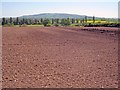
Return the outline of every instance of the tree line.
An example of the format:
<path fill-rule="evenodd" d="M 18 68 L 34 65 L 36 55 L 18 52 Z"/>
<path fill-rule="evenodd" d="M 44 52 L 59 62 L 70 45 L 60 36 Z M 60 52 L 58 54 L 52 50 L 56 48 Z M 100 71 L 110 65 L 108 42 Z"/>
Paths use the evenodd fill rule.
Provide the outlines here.
<path fill-rule="evenodd" d="M 3 17 L 2 20 L 2 25 L 20 25 L 25 24 L 29 25 L 40 24 L 44 24 L 42 25 L 47 26 L 47 24 L 60 24 L 64 26 L 64 25 L 68 25 L 78 23 L 82 23 L 87 22 L 87 17 L 86 15 L 84 19 L 77 19 L 73 18 L 71 19 L 69 18 L 65 19 L 67 18 L 59 19 L 60 18 L 52 19 L 54 18 L 50 19 L 42 19 L 44 18 L 36 19 L 28 19 L 22 18 L 16 17 L 18 18 L 11 18 L 13 17 L 7 18 Z M 95 22 L 95 17 L 93 17 L 93 22 Z"/>
<path fill-rule="evenodd" d="M 28 19 L 24 18 L 18 18 L 20 17 L 12 18 L 13 17 L 7 18 L 3 17 L 2 20 L 2 25 L 5 26 L 5 25 L 9 26 L 16 25 L 21 25 L 19 26 L 24 25 L 38 25 L 51 26 L 52 25 L 57 26 L 61 25 L 62 26 L 68 26 L 72 24 L 75 24 L 75 26 L 79 26 L 79 25 L 87 27 L 92 26 L 90 27 L 95 26 L 115 26 L 116 28 L 117 24 L 112 25 L 110 24 L 96 24 L 95 21 L 95 19 L 96 21 L 95 16 L 93 16 L 91 21 L 93 22 L 91 23 L 87 23 L 88 19 L 89 20 L 87 16 L 86 16 L 82 19 L 69 18 L 65 18 L 61 19 L 57 18 L 53 19 L 55 18 L 50 19 L 44 18 L 35 19 L 27 18 Z"/>

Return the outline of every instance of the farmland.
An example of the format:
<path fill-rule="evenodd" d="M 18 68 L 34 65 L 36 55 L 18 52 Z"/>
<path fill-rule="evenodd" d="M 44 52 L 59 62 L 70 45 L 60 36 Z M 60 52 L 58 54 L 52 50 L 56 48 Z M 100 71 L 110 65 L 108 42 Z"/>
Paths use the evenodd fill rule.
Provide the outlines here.
<path fill-rule="evenodd" d="M 5 88 L 28 88 L 26 87 L 35 88 L 68 88 L 72 87 L 85 88 L 117 88 L 118 86 L 118 49 L 117 45 L 118 45 L 117 33 L 118 29 L 117 28 L 101 27 L 72 27 L 68 26 L 64 27 L 57 26 L 59 27 L 42 27 L 35 26 L 31 27 L 3 27 L 2 36 L 2 54 L 3 80 L 2 87 Z"/>

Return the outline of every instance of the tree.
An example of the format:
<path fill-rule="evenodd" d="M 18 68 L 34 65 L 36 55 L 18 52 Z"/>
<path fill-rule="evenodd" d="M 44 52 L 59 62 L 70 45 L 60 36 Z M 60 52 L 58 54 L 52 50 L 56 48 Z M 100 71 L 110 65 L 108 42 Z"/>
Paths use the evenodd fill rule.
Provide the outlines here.
<path fill-rule="evenodd" d="M 61 21 L 61 25 L 66 26 L 70 25 L 70 21 L 68 17 L 67 19 L 62 19 Z"/>
<path fill-rule="evenodd" d="M 65 25 L 64 24 L 65 19 L 61 19 L 61 25 Z"/>
<path fill-rule="evenodd" d="M 17 16 L 16 21 L 16 25 L 20 24 L 19 23 L 19 18 Z"/>
<path fill-rule="evenodd" d="M 35 18 L 35 23 L 33 24 L 38 24 L 38 20 L 36 19 Z"/>
<path fill-rule="evenodd" d="M 87 24 L 87 16 L 85 16 L 85 21 Z"/>
<path fill-rule="evenodd" d="M 95 23 L 95 16 L 93 16 L 93 23 Z"/>
<path fill-rule="evenodd" d="M 10 17 L 10 23 L 12 26 L 13 20 L 12 22 L 12 17 Z"/>
<path fill-rule="evenodd" d="M 27 19 L 25 19 L 25 24 L 29 25 L 27 24 L 29 24 L 29 20 Z"/>
<path fill-rule="evenodd" d="M 59 19 L 57 17 L 56 21 L 57 25 L 59 23 Z"/>
<path fill-rule="evenodd" d="M 54 24 L 54 19 L 52 17 L 52 24 Z"/>
<path fill-rule="evenodd" d="M 32 24 L 31 19 L 27 19 L 27 24 L 30 25 Z"/>
<path fill-rule="evenodd" d="M 13 21 L 12 24 L 16 25 L 16 21 Z"/>
<path fill-rule="evenodd" d="M 83 26 L 84 22 L 84 19 L 80 20 L 80 22 Z"/>
<path fill-rule="evenodd" d="M 43 23 L 43 18 L 42 19 L 41 17 L 40 22 Z"/>
<path fill-rule="evenodd" d="M 73 25 L 75 23 L 75 19 L 72 19 L 71 22 Z"/>
<path fill-rule="evenodd" d="M 6 24 L 8 25 L 9 22 L 6 18 L 5 23 Z"/>
<path fill-rule="evenodd" d="M 29 20 L 29 25 L 31 25 L 32 24 L 32 20 L 30 18 Z"/>
<path fill-rule="evenodd" d="M 22 22 L 22 24 L 25 24 L 25 19 L 23 17 Z"/>
<path fill-rule="evenodd" d="M 19 23 L 21 26 L 23 24 L 23 20 L 20 20 Z"/>
<path fill-rule="evenodd" d="M 70 20 L 71 19 L 67 18 L 67 25 L 70 25 Z"/>
<path fill-rule="evenodd" d="M 84 23 L 85 20 L 83 18 L 82 22 Z"/>
<path fill-rule="evenodd" d="M 31 24 L 33 25 L 35 23 L 33 18 L 32 20 L 31 18 Z"/>
<path fill-rule="evenodd" d="M 76 23 L 79 23 L 79 19 L 76 19 Z"/>
<path fill-rule="evenodd" d="M 5 18 L 2 18 L 2 25 L 5 25 Z"/>
<path fill-rule="evenodd" d="M 48 19 L 44 19 L 42 23 L 45 27 L 46 26 L 50 23 L 50 20 Z"/>

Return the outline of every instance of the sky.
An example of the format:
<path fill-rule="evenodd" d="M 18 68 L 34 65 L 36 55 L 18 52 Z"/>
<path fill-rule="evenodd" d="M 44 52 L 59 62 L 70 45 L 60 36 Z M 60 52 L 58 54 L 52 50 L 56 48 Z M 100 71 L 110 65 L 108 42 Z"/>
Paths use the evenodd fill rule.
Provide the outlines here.
<path fill-rule="evenodd" d="M 75 14 L 82 15 L 93 16 L 102 17 L 113 18 L 117 18 L 118 16 L 118 0 L 100 0 L 100 3 L 99 1 L 91 0 L 84 0 L 84 2 L 81 0 L 62 0 L 58 1 L 58 0 L 57 1 L 53 0 L 50 1 L 46 0 L 42 1 L 44 0 L 3 0 L 0 2 L 0 6 L 2 14 L 0 14 L 0 17 L 16 17 L 24 15 L 30 15 L 44 13 L 62 13 Z"/>

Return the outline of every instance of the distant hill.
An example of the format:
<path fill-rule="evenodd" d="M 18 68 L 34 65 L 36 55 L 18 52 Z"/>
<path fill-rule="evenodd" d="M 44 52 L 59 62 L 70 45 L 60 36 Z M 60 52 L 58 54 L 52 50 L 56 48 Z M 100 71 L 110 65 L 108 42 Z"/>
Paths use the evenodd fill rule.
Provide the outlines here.
<path fill-rule="evenodd" d="M 60 19 L 64 18 L 68 18 L 72 19 L 70 18 L 79 19 L 84 19 L 85 17 L 86 16 L 87 16 L 87 19 L 93 19 L 93 16 L 82 15 L 73 14 L 59 13 L 44 13 L 40 14 L 26 15 L 21 16 L 18 18 L 24 18 L 28 19 L 26 18 L 33 19 L 37 19 L 44 18 L 42 19 L 46 18 L 50 19 L 55 18 L 59 18 Z M 95 19 L 99 20 L 100 19 L 105 20 L 109 21 L 107 20 L 114 22 L 118 22 L 118 18 L 107 18 L 99 17 L 95 16 Z M 0 24 L 2 22 L 2 18 L 0 18 Z M 13 17 L 14 19 L 17 17 Z M 8 18 L 9 20 L 9 17 L 5 17 Z"/>
<path fill-rule="evenodd" d="M 60 18 L 58 19 L 67 18 L 76 18 L 77 20 L 77 18 L 81 19 L 85 18 L 85 15 L 82 15 L 72 14 L 58 13 L 42 13 L 42 14 L 28 15 L 21 16 L 21 18 L 37 18 L 35 19 L 42 18 L 50 18 L 48 19 L 55 18 Z M 89 16 L 88 16 L 88 18 L 93 18 Z"/>

